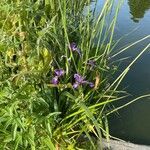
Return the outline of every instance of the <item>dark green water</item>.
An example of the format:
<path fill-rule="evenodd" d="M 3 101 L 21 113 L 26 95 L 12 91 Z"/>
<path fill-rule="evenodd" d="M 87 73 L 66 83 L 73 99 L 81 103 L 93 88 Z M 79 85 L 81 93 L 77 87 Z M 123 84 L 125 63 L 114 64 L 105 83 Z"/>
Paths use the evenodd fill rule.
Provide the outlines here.
<path fill-rule="evenodd" d="M 142 99 L 119 111 L 119 115 L 113 115 L 109 117 L 110 123 L 110 129 L 112 135 L 134 143 L 145 144 L 150 145 L 150 99 Z M 150 0 L 125 0 L 123 4 L 119 14 L 114 37 L 117 39 L 127 34 L 135 29 L 137 29 L 122 40 L 118 47 L 120 47 L 137 40 L 147 35 L 150 35 Z M 126 87 L 126 90 L 133 95 L 133 98 L 140 95 L 150 93 L 150 48 L 148 52 L 144 53 L 143 55 L 135 64 L 131 69 L 128 74 L 125 78 L 122 84 L 123 87 Z M 119 57 L 131 56 L 131 58 L 123 63 L 120 69 L 121 70 L 130 62 L 132 58 L 133 58 L 150 42 L 150 38 L 143 42 L 142 42 L 131 48 L 126 52 Z M 99 8 L 100 9 L 103 2 L 102 0 L 99 0 L 97 6 L 97 12 Z M 123 103 L 117 105 L 124 104 Z"/>

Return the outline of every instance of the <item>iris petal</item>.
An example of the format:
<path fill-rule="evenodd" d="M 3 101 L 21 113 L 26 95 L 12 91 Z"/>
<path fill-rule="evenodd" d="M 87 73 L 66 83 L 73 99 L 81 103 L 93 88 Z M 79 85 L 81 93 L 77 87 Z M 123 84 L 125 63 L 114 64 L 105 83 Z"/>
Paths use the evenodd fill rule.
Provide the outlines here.
<path fill-rule="evenodd" d="M 84 78 L 78 74 L 74 74 L 74 77 L 75 81 L 82 84 L 82 83 L 84 80 Z"/>
<path fill-rule="evenodd" d="M 79 54 L 80 58 L 82 55 L 81 54 L 81 50 L 78 48 L 76 43 L 74 42 L 73 41 L 70 45 L 70 49 L 73 51 L 75 51 Z"/>
<path fill-rule="evenodd" d="M 58 76 L 54 76 L 56 77 L 53 77 L 51 82 L 53 83 L 51 84 L 57 85 L 59 81 L 58 80 Z"/>
<path fill-rule="evenodd" d="M 74 90 L 75 89 L 78 88 L 79 84 L 80 83 L 75 82 L 73 85 Z"/>
<path fill-rule="evenodd" d="M 63 69 L 55 69 L 54 71 L 56 76 L 60 77 L 64 75 L 64 73 L 65 73 Z"/>

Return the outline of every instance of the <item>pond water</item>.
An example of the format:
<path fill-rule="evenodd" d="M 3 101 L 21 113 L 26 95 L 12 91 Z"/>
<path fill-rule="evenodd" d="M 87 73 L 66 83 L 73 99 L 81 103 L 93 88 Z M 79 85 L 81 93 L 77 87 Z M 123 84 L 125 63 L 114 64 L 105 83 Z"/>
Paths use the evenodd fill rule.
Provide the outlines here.
<path fill-rule="evenodd" d="M 112 135 L 131 142 L 150 145 L 150 99 L 146 98 L 141 100 L 140 100 L 119 111 L 119 115 L 113 115 L 109 118 L 110 122 L 110 126 L 111 134 Z M 125 0 L 121 8 L 116 26 L 115 38 L 117 39 L 131 32 L 133 32 L 127 36 L 120 42 L 119 46 L 123 46 L 127 44 L 135 41 L 147 35 L 150 35 L 150 0 Z M 150 49 L 149 47 L 149 51 L 143 54 L 143 55 L 135 64 L 131 69 L 128 74 L 125 78 L 122 84 L 123 87 L 126 87 L 126 90 L 134 96 L 138 96 L 143 94 L 150 93 Z M 131 48 L 126 52 L 119 57 L 129 56 L 133 58 L 150 42 L 150 38 L 142 42 Z M 103 0 L 99 0 L 97 4 L 97 11 L 102 7 Z M 130 59 L 125 61 L 123 65 L 121 66 L 120 70 L 127 64 L 131 61 Z"/>

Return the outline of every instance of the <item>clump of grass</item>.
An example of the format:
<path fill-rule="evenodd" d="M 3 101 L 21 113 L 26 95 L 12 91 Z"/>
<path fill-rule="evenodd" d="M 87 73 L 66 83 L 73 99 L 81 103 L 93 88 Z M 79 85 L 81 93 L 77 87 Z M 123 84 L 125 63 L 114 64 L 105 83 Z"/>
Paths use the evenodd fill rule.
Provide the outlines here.
<path fill-rule="evenodd" d="M 101 142 L 103 135 L 109 140 L 109 133 L 107 116 L 110 112 L 106 111 L 110 103 L 123 98 L 127 96 L 126 92 L 122 97 L 118 97 L 120 92 L 116 90 L 122 79 L 134 62 L 110 85 L 109 84 L 112 75 L 115 71 L 114 67 L 109 66 L 108 60 L 112 47 L 112 43 L 115 24 L 120 5 L 120 2 L 116 8 L 116 12 L 109 26 L 105 26 L 105 20 L 113 5 L 113 1 L 106 0 L 102 10 L 97 17 L 93 19 L 94 14 L 90 11 L 90 7 L 87 7 L 87 15 L 83 14 L 83 9 L 90 4 L 90 0 L 70 1 L 72 0 L 42 0 L 44 1 L 36 0 L 18 1 L 1 0 L 0 5 L 0 12 L 1 16 L 0 27 L 0 71 L 1 75 L 0 80 L 0 135 L 1 149 L 40 149 L 38 150 L 55 149 L 80 149 L 85 148 L 83 144 L 87 138 L 89 141 L 92 149 L 97 149 L 95 142 L 92 135 Z"/>

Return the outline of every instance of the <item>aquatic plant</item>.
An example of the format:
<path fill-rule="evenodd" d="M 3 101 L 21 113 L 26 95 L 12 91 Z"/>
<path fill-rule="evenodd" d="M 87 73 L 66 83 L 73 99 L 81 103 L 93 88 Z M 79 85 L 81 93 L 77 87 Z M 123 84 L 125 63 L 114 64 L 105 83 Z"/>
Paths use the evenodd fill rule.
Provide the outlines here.
<path fill-rule="evenodd" d="M 0 14 L 1 18 L 0 23 L 0 89 L 0 149 L 6 149 L 10 150 L 14 149 L 23 150 L 29 149 L 34 150 L 44 150 L 67 149 L 69 150 L 85 148 L 87 140 L 89 141 L 88 145 L 89 149 L 97 149 L 94 138 L 101 142 L 103 136 L 108 139 L 110 138 L 106 116 L 117 109 L 113 110 L 108 109 L 111 103 L 127 96 L 125 92 L 123 96 L 119 96 L 120 91 L 117 91 L 117 87 L 134 62 L 115 80 L 111 83 L 114 69 L 109 63 L 110 52 L 112 51 L 113 35 L 119 9 L 120 3 L 116 6 L 116 11 L 111 21 L 109 26 L 105 26 L 106 18 L 112 7 L 113 1 L 106 0 L 102 9 L 97 17 L 91 10 L 91 0 L 77 0 L 73 1 L 69 0 L 29 0 L 25 1 L 19 0 L 15 1 L 5 0 L 0 0 Z M 87 7 L 87 12 L 85 15 L 82 11 Z M 117 53 L 110 57 L 112 58 L 119 54 Z"/>

